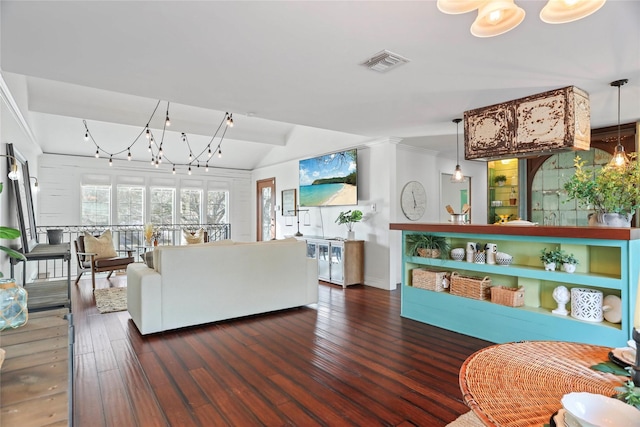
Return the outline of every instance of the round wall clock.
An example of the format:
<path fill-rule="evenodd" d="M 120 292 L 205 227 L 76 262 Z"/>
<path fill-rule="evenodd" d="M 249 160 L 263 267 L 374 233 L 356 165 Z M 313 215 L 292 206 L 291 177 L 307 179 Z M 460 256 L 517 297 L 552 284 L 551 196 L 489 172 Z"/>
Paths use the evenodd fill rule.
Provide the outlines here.
<path fill-rule="evenodd" d="M 404 186 L 401 193 L 401 208 L 405 216 L 410 220 L 415 221 L 419 219 L 424 215 L 426 208 L 426 193 L 424 187 L 418 181 L 409 181 Z"/>

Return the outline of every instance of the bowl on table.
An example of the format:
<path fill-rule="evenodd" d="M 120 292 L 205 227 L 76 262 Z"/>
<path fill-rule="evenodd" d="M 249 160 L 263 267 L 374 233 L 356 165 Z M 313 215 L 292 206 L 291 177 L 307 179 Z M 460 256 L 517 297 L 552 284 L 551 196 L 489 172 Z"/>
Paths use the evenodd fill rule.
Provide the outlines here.
<path fill-rule="evenodd" d="M 640 427 L 640 411 L 634 407 L 617 399 L 598 394 L 582 392 L 575 392 L 564 395 L 561 401 L 564 409 L 569 413 L 570 417 L 575 419 L 581 427 L 618 427 L 622 426 L 631 427 Z"/>
<path fill-rule="evenodd" d="M 456 248 L 451 250 L 450 255 L 453 260 L 460 261 L 464 259 L 465 255 L 465 249 L 463 248 Z"/>
<path fill-rule="evenodd" d="M 513 256 L 509 254 L 502 252 L 497 252 L 495 258 L 496 264 L 500 265 L 504 265 L 507 266 L 512 264 L 513 260 Z"/>

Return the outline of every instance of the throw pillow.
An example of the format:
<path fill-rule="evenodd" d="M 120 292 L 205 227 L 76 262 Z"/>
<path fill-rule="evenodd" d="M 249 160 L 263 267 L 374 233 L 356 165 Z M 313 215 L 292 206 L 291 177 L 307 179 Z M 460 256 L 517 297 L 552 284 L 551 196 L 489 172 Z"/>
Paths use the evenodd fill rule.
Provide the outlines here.
<path fill-rule="evenodd" d="M 144 261 L 147 266 L 152 269 L 153 269 L 153 251 L 147 251 L 143 256 Z"/>
<path fill-rule="evenodd" d="M 85 231 L 84 234 L 84 240 L 85 252 L 97 254 L 96 259 L 118 257 L 113 245 L 111 230 L 107 230 L 98 237 L 96 237 Z"/>
<path fill-rule="evenodd" d="M 192 234 L 191 232 L 187 230 L 183 230 L 183 236 L 185 241 L 187 245 L 190 244 L 195 244 L 204 243 L 204 235 L 205 231 L 202 227 L 200 229 Z"/>

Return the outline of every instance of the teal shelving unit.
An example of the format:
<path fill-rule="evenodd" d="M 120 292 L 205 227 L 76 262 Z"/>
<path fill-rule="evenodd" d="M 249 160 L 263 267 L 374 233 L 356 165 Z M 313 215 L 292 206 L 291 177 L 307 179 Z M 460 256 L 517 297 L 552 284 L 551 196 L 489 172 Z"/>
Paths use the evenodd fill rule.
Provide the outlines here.
<path fill-rule="evenodd" d="M 527 340 L 550 340 L 580 342 L 615 347 L 624 346 L 631 335 L 640 264 L 640 229 L 599 229 L 576 227 L 532 227 L 431 224 L 392 224 L 391 229 L 402 230 L 402 248 L 406 248 L 406 235 L 417 233 L 429 233 L 447 237 L 453 248 L 466 246 L 466 242 L 497 243 L 499 251 L 514 255 L 514 263 L 509 266 L 478 264 L 448 259 L 431 259 L 403 254 L 401 316 L 497 343 Z M 443 271 L 455 271 L 467 276 L 490 277 L 493 285 L 525 288 L 525 307 L 510 307 L 453 295 L 446 292 L 436 292 L 413 287 L 411 283 L 411 270 L 422 267 Z M 572 317 L 553 314 L 552 310 L 557 306 L 552 296 L 553 289 L 561 285 L 569 288 L 580 287 L 600 290 L 605 295 L 618 295 L 622 302 L 622 322 L 613 324 L 606 321 L 596 323 L 579 320 Z M 558 247 L 577 256 L 580 261 L 578 272 L 571 274 L 561 271 L 545 271 L 539 259 L 540 249 L 544 248 Z"/>

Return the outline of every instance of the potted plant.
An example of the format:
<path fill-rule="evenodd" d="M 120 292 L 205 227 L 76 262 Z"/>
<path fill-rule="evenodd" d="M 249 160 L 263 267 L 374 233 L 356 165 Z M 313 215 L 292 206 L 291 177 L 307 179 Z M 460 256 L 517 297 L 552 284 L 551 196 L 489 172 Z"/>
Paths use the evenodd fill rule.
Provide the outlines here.
<path fill-rule="evenodd" d="M 540 260 L 543 262 L 546 271 L 555 271 L 557 266 L 562 262 L 562 251 L 557 248 L 552 250 L 547 250 L 545 247 L 541 252 Z"/>
<path fill-rule="evenodd" d="M 568 254 L 563 251 L 561 251 L 561 261 L 564 271 L 568 273 L 574 273 L 579 262 L 574 256 L 573 253 L 569 254 Z"/>
<path fill-rule="evenodd" d="M 617 167 L 606 165 L 594 172 L 585 166 L 585 161 L 578 156 L 574 158 L 575 174 L 565 183 L 564 187 L 570 200 L 575 199 L 584 206 L 593 208 L 596 212 L 598 224 L 604 225 L 629 227 L 631 219 L 636 209 L 640 208 L 640 165 L 637 160 L 636 153 L 629 153 L 631 159 L 627 166 Z"/>
<path fill-rule="evenodd" d="M 615 397 L 637 408 L 640 409 L 640 387 L 636 387 L 632 380 L 627 380 L 623 386 L 618 387 L 614 388 L 617 393 Z"/>
<path fill-rule="evenodd" d="M 494 181 L 497 186 L 504 186 L 507 180 L 507 177 L 504 175 L 497 175 L 494 177 Z"/>
<path fill-rule="evenodd" d="M 438 236 L 431 234 L 419 233 L 421 234 L 411 234 L 406 236 L 407 250 L 407 255 L 412 256 L 418 255 L 418 256 L 430 258 L 444 258 L 448 255 L 450 248 L 448 241 L 444 236 Z"/>
<path fill-rule="evenodd" d="M 354 237 L 353 227 L 355 223 L 361 221 L 363 217 L 363 213 L 359 210 L 350 210 L 341 212 L 335 221 L 337 223 L 340 225 L 345 224 L 348 230 L 348 239 L 353 241 Z"/>

